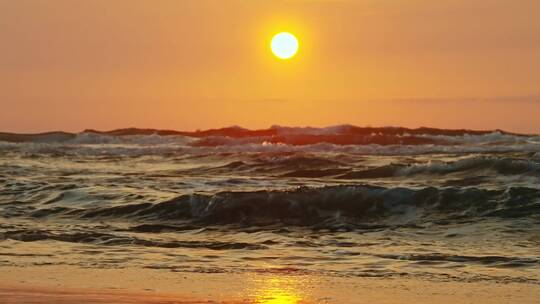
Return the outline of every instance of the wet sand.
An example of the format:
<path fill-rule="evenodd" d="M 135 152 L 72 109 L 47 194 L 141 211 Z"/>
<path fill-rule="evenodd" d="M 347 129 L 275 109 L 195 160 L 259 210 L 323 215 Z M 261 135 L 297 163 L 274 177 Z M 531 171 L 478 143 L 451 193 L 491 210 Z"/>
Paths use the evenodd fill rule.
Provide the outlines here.
<path fill-rule="evenodd" d="M 3 303 L 143 303 L 243 303 L 274 304 L 339 303 L 447 303 L 451 304 L 472 303 L 537 303 L 540 298 L 540 288 L 539 284 L 521 283 L 497 283 L 475 282 L 465 283 L 408 279 L 358 278 L 343 278 L 300 275 L 283 272 L 272 272 L 256 274 L 194 273 L 173 272 L 168 270 L 144 269 L 90 269 L 68 266 L 8 267 L 1 267 L 0 282 L 0 297 Z"/>

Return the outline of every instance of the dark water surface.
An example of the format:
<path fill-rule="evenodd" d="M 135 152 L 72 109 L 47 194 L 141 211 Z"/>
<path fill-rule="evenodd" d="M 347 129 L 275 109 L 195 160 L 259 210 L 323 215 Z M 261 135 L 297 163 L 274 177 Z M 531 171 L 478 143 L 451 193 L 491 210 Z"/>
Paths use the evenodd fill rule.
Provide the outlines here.
<path fill-rule="evenodd" d="M 540 283 L 540 137 L 491 132 L 483 133 L 419 131 L 413 134 L 391 132 L 371 134 L 351 133 L 347 126 L 322 129 L 275 128 L 277 134 L 245 134 L 233 128 L 236 133 L 191 135 L 123 134 L 101 134 L 89 132 L 72 135 L 51 134 L 35 137 L 6 137 L 0 143 L 0 266 L 73 265 L 96 268 L 154 268 L 185 272 L 259 272 L 314 273 L 332 276 L 419 277 L 431 280 L 511 282 Z"/>

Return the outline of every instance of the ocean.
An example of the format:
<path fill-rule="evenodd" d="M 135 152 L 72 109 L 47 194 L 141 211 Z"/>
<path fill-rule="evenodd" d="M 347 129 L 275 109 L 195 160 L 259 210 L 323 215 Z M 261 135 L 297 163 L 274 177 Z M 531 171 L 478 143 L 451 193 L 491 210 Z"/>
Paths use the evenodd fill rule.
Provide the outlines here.
<path fill-rule="evenodd" d="M 268 129 L 252 131 L 237 127 L 193 132 L 128 129 L 105 132 L 89 130 L 79 133 L 54 132 L 36 135 L 0 134 L 0 266 L 41 267 L 48 265 L 66 265 L 96 269 L 160 269 L 182 273 L 284 273 L 288 275 L 314 274 L 332 277 L 418 278 L 432 281 L 481 282 L 540 284 L 540 136 L 493 131 L 356 127 L 345 125 L 325 128 L 296 128 L 275 126 Z"/>

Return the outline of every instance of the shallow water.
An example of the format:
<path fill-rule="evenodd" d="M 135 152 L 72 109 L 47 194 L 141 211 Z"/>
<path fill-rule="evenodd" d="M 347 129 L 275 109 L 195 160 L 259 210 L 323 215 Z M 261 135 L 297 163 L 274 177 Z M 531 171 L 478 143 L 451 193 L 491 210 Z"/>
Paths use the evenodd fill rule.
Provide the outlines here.
<path fill-rule="evenodd" d="M 137 268 L 168 269 L 179 272 L 320 274 L 343 277 L 417 277 L 430 280 L 540 283 L 540 142 L 537 137 L 495 133 L 481 135 L 463 134 L 455 136 L 420 134 L 421 138 L 436 139 L 438 143 L 398 144 L 331 144 L 324 141 L 302 145 L 270 142 L 265 138 L 204 137 L 145 135 L 114 136 L 84 132 L 60 141 L 57 137 L 21 142 L 0 142 L 0 266 L 73 265 L 94 268 Z M 304 133 L 334 136 L 335 129 L 294 129 L 295 138 Z"/>

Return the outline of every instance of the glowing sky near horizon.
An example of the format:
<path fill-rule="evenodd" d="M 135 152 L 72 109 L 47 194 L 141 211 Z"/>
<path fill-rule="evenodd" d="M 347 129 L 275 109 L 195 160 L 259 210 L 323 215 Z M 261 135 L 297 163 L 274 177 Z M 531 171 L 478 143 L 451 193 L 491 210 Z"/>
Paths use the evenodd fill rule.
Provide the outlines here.
<path fill-rule="evenodd" d="M 209 0 L 61 0 L 49 1 L 27 0 L 0 0 L 0 131 L 29 132 L 52 130 L 79 131 L 86 128 L 107 129 L 126 127 L 141 127 L 191 130 L 236 125 L 252 128 L 263 128 L 273 124 L 325 126 L 344 123 L 380 126 L 390 125 L 488 129 L 499 128 L 521 132 L 540 132 L 540 17 L 540 0 L 509 1 L 501 0 L 398 0 L 392 1 L 370 0 L 252 0 L 213 1 Z M 278 32 L 291 32 L 301 40 L 301 51 L 291 60 L 281 60 L 272 55 L 267 42 Z"/>

